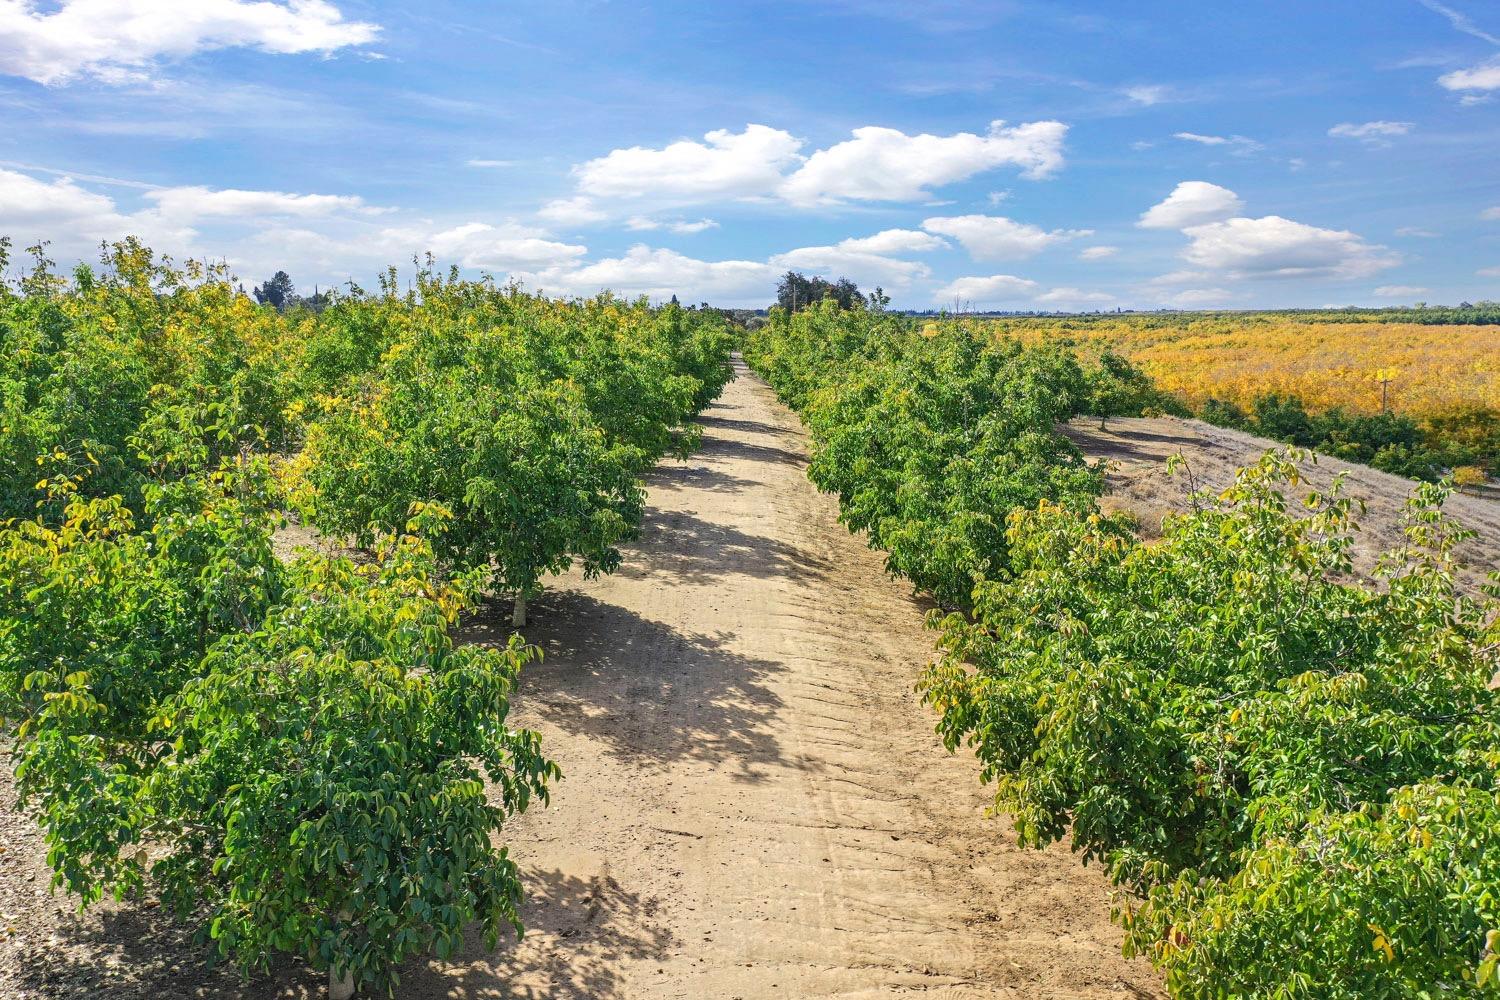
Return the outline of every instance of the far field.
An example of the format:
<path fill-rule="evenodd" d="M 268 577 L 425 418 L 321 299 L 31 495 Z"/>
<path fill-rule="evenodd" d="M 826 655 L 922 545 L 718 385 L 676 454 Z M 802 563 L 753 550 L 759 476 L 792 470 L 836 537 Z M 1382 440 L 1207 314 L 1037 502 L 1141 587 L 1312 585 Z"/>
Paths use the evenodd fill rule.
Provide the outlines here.
<path fill-rule="evenodd" d="M 1314 411 L 1337 406 L 1356 413 L 1379 413 L 1383 401 L 1394 412 L 1419 420 L 1500 406 L 1500 326 L 1440 325 L 1394 322 L 1304 322 L 1264 313 L 1227 316 L 1186 314 L 1048 318 L 994 321 L 998 328 L 1026 340 L 1063 340 L 1109 348 L 1139 364 L 1163 390 L 1178 395 L 1196 410 L 1211 398 L 1247 406 L 1266 392 L 1297 395 Z"/>

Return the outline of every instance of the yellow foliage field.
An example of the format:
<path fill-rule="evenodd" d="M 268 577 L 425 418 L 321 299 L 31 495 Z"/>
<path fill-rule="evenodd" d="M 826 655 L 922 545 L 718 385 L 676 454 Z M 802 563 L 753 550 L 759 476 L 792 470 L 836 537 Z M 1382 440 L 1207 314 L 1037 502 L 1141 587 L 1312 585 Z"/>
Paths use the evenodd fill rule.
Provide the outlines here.
<path fill-rule="evenodd" d="M 1380 411 L 1384 379 L 1391 410 L 1420 420 L 1477 409 L 1500 409 L 1500 326 L 1425 325 L 1410 323 L 1314 323 L 1289 321 L 1279 317 L 1247 315 L 1243 317 L 1188 320 L 1147 317 L 1089 320 L 1036 318 L 991 321 L 1005 334 L 1029 341 L 1059 339 L 1075 344 L 1107 347 L 1141 365 L 1163 389 L 1178 395 L 1195 410 L 1211 397 L 1248 406 L 1257 396 L 1272 392 L 1298 395 L 1313 411 L 1338 406 L 1362 414 Z"/>

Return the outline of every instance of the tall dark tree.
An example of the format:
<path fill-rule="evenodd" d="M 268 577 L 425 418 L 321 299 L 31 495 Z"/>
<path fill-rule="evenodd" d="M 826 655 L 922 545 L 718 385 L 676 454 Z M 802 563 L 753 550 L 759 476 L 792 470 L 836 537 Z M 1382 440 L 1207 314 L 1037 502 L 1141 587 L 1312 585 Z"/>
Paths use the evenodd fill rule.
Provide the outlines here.
<path fill-rule="evenodd" d="M 277 271 L 272 278 L 252 290 L 258 303 L 271 305 L 279 311 L 283 311 L 296 302 L 295 290 L 291 279 L 285 271 Z"/>
<path fill-rule="evenodd" d="M 794 313 L 814 303 L 829 299 L 835 300 L 841 309 L 863 308 L 867 301 L 855 282 L 847 278 L 840 278 L 834 283 L 820 276 L 809 277 L 789 270 L 778 283 L 777 294 L 778 305 L 789 313 Z"/>

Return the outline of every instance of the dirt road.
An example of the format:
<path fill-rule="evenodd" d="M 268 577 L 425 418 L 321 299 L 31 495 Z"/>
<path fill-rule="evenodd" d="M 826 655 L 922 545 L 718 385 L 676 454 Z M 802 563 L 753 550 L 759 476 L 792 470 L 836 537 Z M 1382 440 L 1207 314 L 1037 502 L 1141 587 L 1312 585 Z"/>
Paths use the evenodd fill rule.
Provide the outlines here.
<path fill-rule="evenodd" d="M 652 477 L 646 530 L 618 575 L 593 582 L 570 580 L 539 602 L 529 638 L 546 649 L 546 661 L 527 675 L 518 720 L 537 729 L 566 774 L 550 810 L 524 817 L 514 841 L 541 897 L 530 908 L 531 931 L 518 949 L 450 970 L 452 986 L 486 987 L 500 980 L 533 997 L 871 997 L 915 993 L 944 998 L 1155 995 L 1151 969 L 1120 958 L 1104 878 L 1063 851 L 1017 850 L 1003 821 L 982 817 L 986 799 L 969 758 L 946 755 L 911 687 L 933 639 L 921 624 L 925 609 L 883 573 L 882 560 L 836 522 L 836 502 L 817 493 L 805 477 L 805 443 L 799 424 L 762 382 L 742 369 L 703 420 L 704 446 L 685 464 L 667 463 Z"/>
<path fill-rule="evenodd" d="M 913 992 L 936 998 L 1157 996 L 1158 981 L 1146 964 L 1121 959 L 1105 879 L 1063 850 L 1018 850 L 1003 821 L 982 816 L 987 800 L 969 755 L 946 755 L 911 687 L 932 645 L 920 604 L 883 572 L 881 558 L 836 522 L 836 501 L 818 494 L 804 477 L 806 446 L 796 418 L 744 368 L 703 419 L 704 447 L 686 463 L 665 463 L 650 479 L 646 528 L 616 576 L 594 581 L 567 577 L 535 604 L 530 638 L 547 654 L 524 678 L 513 721 L 537 729 L 565 774 L 549 808 L 527 814 L 506 832 L 530 886 L 526 940 L 487 953 L 477 942 L 453 964 L 425 963 L 403 971 L 402 997 L 648 998 L 885 997 Z M 64 900 L 41 901 L 35 912 L 58 925 L 49 935 L 29 927 L 9 996 L 60 996 L 86 982 L 97 996 L 292 996 L 316 993 L 318 979 L 289 963 L 274 979 L 241 986 L 229 973 L 201 971 L 196 952 L 170 934 L 149 945 L 149 914 L 108 908 L 80 919 L 47 915 Z M 504 637 L 508 607 L 465 629 L 472 642 Z M 39 845 L 32 838 L 25 867 L 37 869 Z"/>

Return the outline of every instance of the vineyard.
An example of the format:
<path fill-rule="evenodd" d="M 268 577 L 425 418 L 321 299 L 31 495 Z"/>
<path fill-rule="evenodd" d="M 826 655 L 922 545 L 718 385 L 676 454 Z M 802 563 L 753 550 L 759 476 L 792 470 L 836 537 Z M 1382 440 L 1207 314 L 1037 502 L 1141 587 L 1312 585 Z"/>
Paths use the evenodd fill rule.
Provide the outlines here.
<path fill-rule="evenodd" d="M 147 906 L 256 983 L 295 993 L 310 968 L 335 993 L 450 995 L 428 958 L 475 974 L 474 988 L 534 995 L 848 995 L 901 985 L 945 996 L 1155 993 L 1159 978 L 1173 997 L 1475 997 L 1500 990 L 1499 578 L 1479 586 L 1464 565 L 1475 535 L 1448 512 L 1452 469 L 1409 484 L 1398 543 L 1377 560 L 1364 558 L 1363 507 L 1336 476 L 1308 480 L 1301 451 L 1274 450 L 1203 492 L 1190 459 L 1166 459 L 1187 498 L 1149 531 L 1107 496 L 1109 469 L 1085 457 L 1082 428 L 1233 403 L 1268 426 L 1294 395 L 1331 435 L 1330 411 L 1381 417 L 1354 366 L 1320 379 L 1335 354 L 1400 369 L 1393 408 L 1422 422 L 1423 446 L 1485 461 L 1494 433 L 1494 328 L 1336 323 L 1167 326 L 1139 320 L 922 321 L 828 300 L 737 333 L 719 311 L 597 297 L 560 301 L 422 264 L 406 290 L 391 269 L 372 293 L 352 285 L 311 309 L 258 306 L 218 267 L 170 264 L 131 240 L 64 277 L 41 253 L 0 298 L 0 691 L 19 804 L 40 830 L 52 886 L 83 907 Z M 65 934 L 49 925 L 28 954 L 42 977 Z"/>

